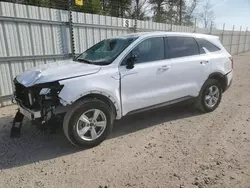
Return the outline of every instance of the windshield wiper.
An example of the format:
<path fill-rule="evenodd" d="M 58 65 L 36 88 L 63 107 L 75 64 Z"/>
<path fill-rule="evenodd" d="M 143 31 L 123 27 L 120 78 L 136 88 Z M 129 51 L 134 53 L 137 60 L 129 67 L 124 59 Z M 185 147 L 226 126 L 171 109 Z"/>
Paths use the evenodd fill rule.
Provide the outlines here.
<path fill-rule="evenodd" d="M 109 62 L 111 61 L 105 61 L 93 62 L 83 59 L 76 59 L 73 61 L 77 61 L 82 62 L 87 64 L 98 65 L 108 65 L 113 61 Z"/>
<path fill-rule="evenodd" d="M 76 59 L 75 61 L 83 62 L 89 64 L 93 64 L 93 63 L 87 60 L 83 59 Z"/>

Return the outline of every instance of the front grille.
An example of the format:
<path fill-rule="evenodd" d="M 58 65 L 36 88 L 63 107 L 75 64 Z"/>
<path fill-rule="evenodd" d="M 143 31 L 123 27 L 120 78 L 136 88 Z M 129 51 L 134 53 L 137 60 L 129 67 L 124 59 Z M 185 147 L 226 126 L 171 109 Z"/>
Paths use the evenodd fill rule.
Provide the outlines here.
<path fill-rule="evenodd" d="M 32 104 L 30 103 L 29 94 L 29 92 L 32 96 L 32 92 L 31 88 L 28 88 L 24 86 L 15 80 L 14 79 L 15 91 L 16 100 L 22 103 L 25 107 L 32 108 Z M 35 97 L 31 96 L 32 99 Z"/>
<path fill-rule="evenodd" d="M 25 87 L 25 86 L 21 84 L 15 79 L 14 81 L 15 89 L 15 96 L 17 101 L 20 102 L 26 107 L 30 109 L 35 110 L 47 107 L 54 106 L 58 105 L 59 103 L 58 92 L 62 89 L 63 85 L 62 87 L 58 82 L 48 83 L 37 85 L 29 87 Z M 51 93 L 50 93 L 45 97 L 44 95 L 40 95 L 40 92 L 42 88 L 49 88 L 51 89 Z"/>
<path fill-rule="evenodd" d="M 26 90 L 25 86 L 24 86 L 16 81 L 15 84 L 15 92 L 16 98 L 22 101 L 24 101 L 25 97 L 25 90 Z"/>

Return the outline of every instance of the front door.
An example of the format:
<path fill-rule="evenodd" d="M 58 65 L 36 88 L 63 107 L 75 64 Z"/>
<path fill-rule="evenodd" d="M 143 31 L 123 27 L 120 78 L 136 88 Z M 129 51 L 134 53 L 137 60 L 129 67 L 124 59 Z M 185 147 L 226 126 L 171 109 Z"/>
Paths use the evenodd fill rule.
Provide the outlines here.
<path fill-rule="evenodd" d="M 152 38 L 146 39 L 133 49 L 130 53 L 124 60 L 125 62 L 130 55 L 137 55 L 137 60 L 135 64 L 133 69 L 127 69 L 125 65 L 119 67 L 121 78 L 121 96 L 123 112 L 123 115 L 125 115 L 129 112 L 139 109 L 162 103 L 168 100 L 167 95 L 168 86 L 171 81 L 169 75 L 171 71 L 171 64 L 169 60 L 165 59 L 164 40 L 162 37 Z"/>

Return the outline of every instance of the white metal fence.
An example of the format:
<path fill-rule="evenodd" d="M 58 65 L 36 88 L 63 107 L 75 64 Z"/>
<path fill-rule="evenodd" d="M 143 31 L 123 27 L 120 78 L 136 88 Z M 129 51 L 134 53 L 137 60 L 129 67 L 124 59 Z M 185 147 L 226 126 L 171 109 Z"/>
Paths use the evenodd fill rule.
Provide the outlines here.
<path fill-rule="evenodd" d="M 70 34 L 69 19 L 69 15 L 68 11 L 9 3 L 4 2 L 0 2 L 0 106 L 10 104 L 10 98 L 13 91 L 13 85 L 12 81 L 15 76 L 30 68 L 44 64 L 52 63 L 58 60 L 69 58 L 73 50 L 77 53 L 82 52 L 89 47 L 103 39 L 113 36 L 125 34 L 134 31 L 124 25 L 125 21 L 123 18 L 118 18 L 114 17 L 75 12 L 72 13 L 73 30 L 73 38 Z M 231 54 L 238 54 L 250 50 L 250 33 L 237 31 L 233 31 L 215 30 L 173 25 L 138 20 L 136 32 L 145 31 L 165 31 L 194 32 L 210 34 L 219 36 L 223 44 Z M 72 50 L 71 41 L 74 37 L 74 48 Z M 133 26 L 136 20 L 128 20 Z"/>

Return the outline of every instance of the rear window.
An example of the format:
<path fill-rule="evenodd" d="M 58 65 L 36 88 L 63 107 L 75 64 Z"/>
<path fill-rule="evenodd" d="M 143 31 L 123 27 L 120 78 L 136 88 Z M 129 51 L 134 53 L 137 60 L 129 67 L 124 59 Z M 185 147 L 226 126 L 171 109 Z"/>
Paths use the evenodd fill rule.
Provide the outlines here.
<path fill-rule="evenodd" d="M 206 53 L 204 49 L 204 47 L 207 51 L 212 52 L 218 51 L 221 49 L 219 48 L 210 42 L 204 39 L 201 39 L 197 38 L 196 40 L 198 43 L 200 49 L 200 53 L 203 54 L 205 54 Z"/>
<path fill-rule="evenodd" d="M 168 50 L 168 54 L 169 58 L 175 58 L 188 56 L 197 55 L 199 54 L 199 49 L 197 43 L 194 38 L 190 37 L 167 37 L 168 45 L 169 49 Z"/>

